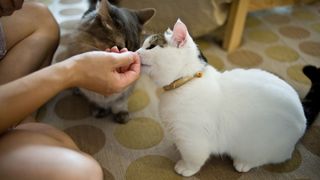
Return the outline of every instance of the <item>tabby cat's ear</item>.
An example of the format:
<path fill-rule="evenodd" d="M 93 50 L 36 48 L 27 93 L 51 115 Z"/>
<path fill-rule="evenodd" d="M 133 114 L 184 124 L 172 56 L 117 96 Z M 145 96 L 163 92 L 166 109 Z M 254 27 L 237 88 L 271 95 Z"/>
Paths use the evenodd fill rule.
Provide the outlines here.
<path fill-rule="evenodd" d="M 154 8 L 146 8 L 144 9 L 143 9 L 136 11 L 137 16 L 139 20 L 139 23 L 143 25 L 147 23 L 154 15 L 156 11 Z"/>
<path fill-rule="evenodd" d="M 109 9 L 111 5 L 109 4 L 108 0 L 101 0 L 98 6 L 98 13 L 101 19 L 101 20 L 105 27 L 111 30 L 112 30 L 112 28 L 111 24 L 113 23 L 112 20 L 112 19 L 109 13 Z"/>
<path fill-rule="evenodd" d="M 176 46 L 179 47 L 181 47 L 186 44 L 188 32 L 186 25 L 179 19 L 178 19 L 174 26 L 173 31 L 172 39 Z"/>

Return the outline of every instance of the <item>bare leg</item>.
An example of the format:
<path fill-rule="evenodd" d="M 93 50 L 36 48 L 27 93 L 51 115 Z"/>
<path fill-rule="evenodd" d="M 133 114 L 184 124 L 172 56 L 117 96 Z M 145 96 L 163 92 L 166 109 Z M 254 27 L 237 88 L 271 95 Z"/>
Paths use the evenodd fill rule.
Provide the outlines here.
<path fill-rule="evenodd" d="M 46 6 L 37 3 L 24 3 L 22 10 L 15 11 L 13 15 L 1 18 L 1 22 L 3 27 L 8 51 L 6 55 L 0 62 L 0 85 L 16 79 L 33 72 L 41 68 L 50 64 L 53 55 L 57 47 L 59 40 L 59 28 L 54 18 Z"/>
<path fill-rule="evenodd" d="M 103 178 L 102 171 L 98 163 L 90 156 L 80 151 L 73 141 L 63 132 L 45 124 L 37 123 L 25 123 L 1 136 L 0 137 L 0 177 L 4 179 L 16 180 L 21 179 L 27 180 L 35 179 L 58 180 L 65 179 L 88 180 L 100 180 Z"/>

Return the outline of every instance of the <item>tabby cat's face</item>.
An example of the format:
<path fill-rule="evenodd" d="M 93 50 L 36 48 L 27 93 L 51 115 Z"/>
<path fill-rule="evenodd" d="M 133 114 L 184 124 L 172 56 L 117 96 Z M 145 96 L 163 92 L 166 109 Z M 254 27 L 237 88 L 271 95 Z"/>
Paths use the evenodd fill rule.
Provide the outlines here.
<path fill-rule="evenodd" d="M 125 47 L 132 51 L 134 51 L 138 49 L 140 45 L 140 36 L 142 29 L 143 25 L 154 15 L 155 11 L 154 9 L 132 10 L 124 8 L 119 8 L 108 3 L 107 0 L 102 0 L 99 5 L 98 9 L 85 16 L 84 20 L 85 22 L 82 27 L 102 42 L 104 42 L 106 47 L 102 48 L 110 48 L 117 45 L 120 49 Z"/>

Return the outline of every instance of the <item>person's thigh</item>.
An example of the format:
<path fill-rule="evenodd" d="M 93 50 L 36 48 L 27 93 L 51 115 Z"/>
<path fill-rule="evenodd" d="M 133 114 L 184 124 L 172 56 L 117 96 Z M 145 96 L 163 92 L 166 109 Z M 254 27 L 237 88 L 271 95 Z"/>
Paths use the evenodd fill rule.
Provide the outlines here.
<path fill-rule="evenodd" d="M 76 180 L 89 179 L 98 180 L 102 179 L 102 171 L 99 165 L 92 157 L 73 148 L 70 148 L 70 142 L 64 140 L 67 135 L 52 127 L 45 125 L 34 123 L 29 123 L 16 128 L 1 136 L 0 137 L 0 177 L 4 179 L 22 179 L 26 180 L 31 179 L 44 179 L 48 180 L 55 179 L 78 179 Z"/>
<path fill-rule="evenodd" d="M 79 149 L 72 139 L 67 134 L 60 130 L 50 125 L 44 123 L 34 122 L 26 122 L 28 123 L 23 123 L 17 126 L 14 130 L 26 131 L 35 133 L 39 133 L 43 135 L 46 135 L 58 142 L 57 146 L 59 143 L 63 145 L 62 146 L 79 151 Z"/>

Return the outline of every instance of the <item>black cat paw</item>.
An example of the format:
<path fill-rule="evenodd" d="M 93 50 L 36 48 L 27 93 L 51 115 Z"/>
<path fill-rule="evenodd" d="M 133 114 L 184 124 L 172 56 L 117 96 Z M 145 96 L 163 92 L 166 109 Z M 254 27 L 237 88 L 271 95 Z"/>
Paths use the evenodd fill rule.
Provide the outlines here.
<path fill-rule="evenodd" d="M 319 83 L 320 81 L 320 68 L 318 68 L 314 66 L 310 65 L 306 65 L 303 69 L 303 73 L 313 82 L 311 83 Z"/>
<path fill-rule="evenodd" d="M 93 108 L 92 111 L 92 116 L 96 118 L 103 118 L 109 115 L 110 114 L 110 110 L 104 109 L 105 108 L 95 107 L 97 108 Z"/>
<path fill-rule="evenodd" d="M 129 120 L 129 113 L 125 111 L 122 111 L 116 114 L 114 114 L 114 121 L 118 123 L 123 124 L 127 123 Z"/>
<path fill-rule="evenodd" d="M 72 94 L 77 96 L 81 96 L 82 94 L 79 88 L 73 88 L 72 90 Z"/>

